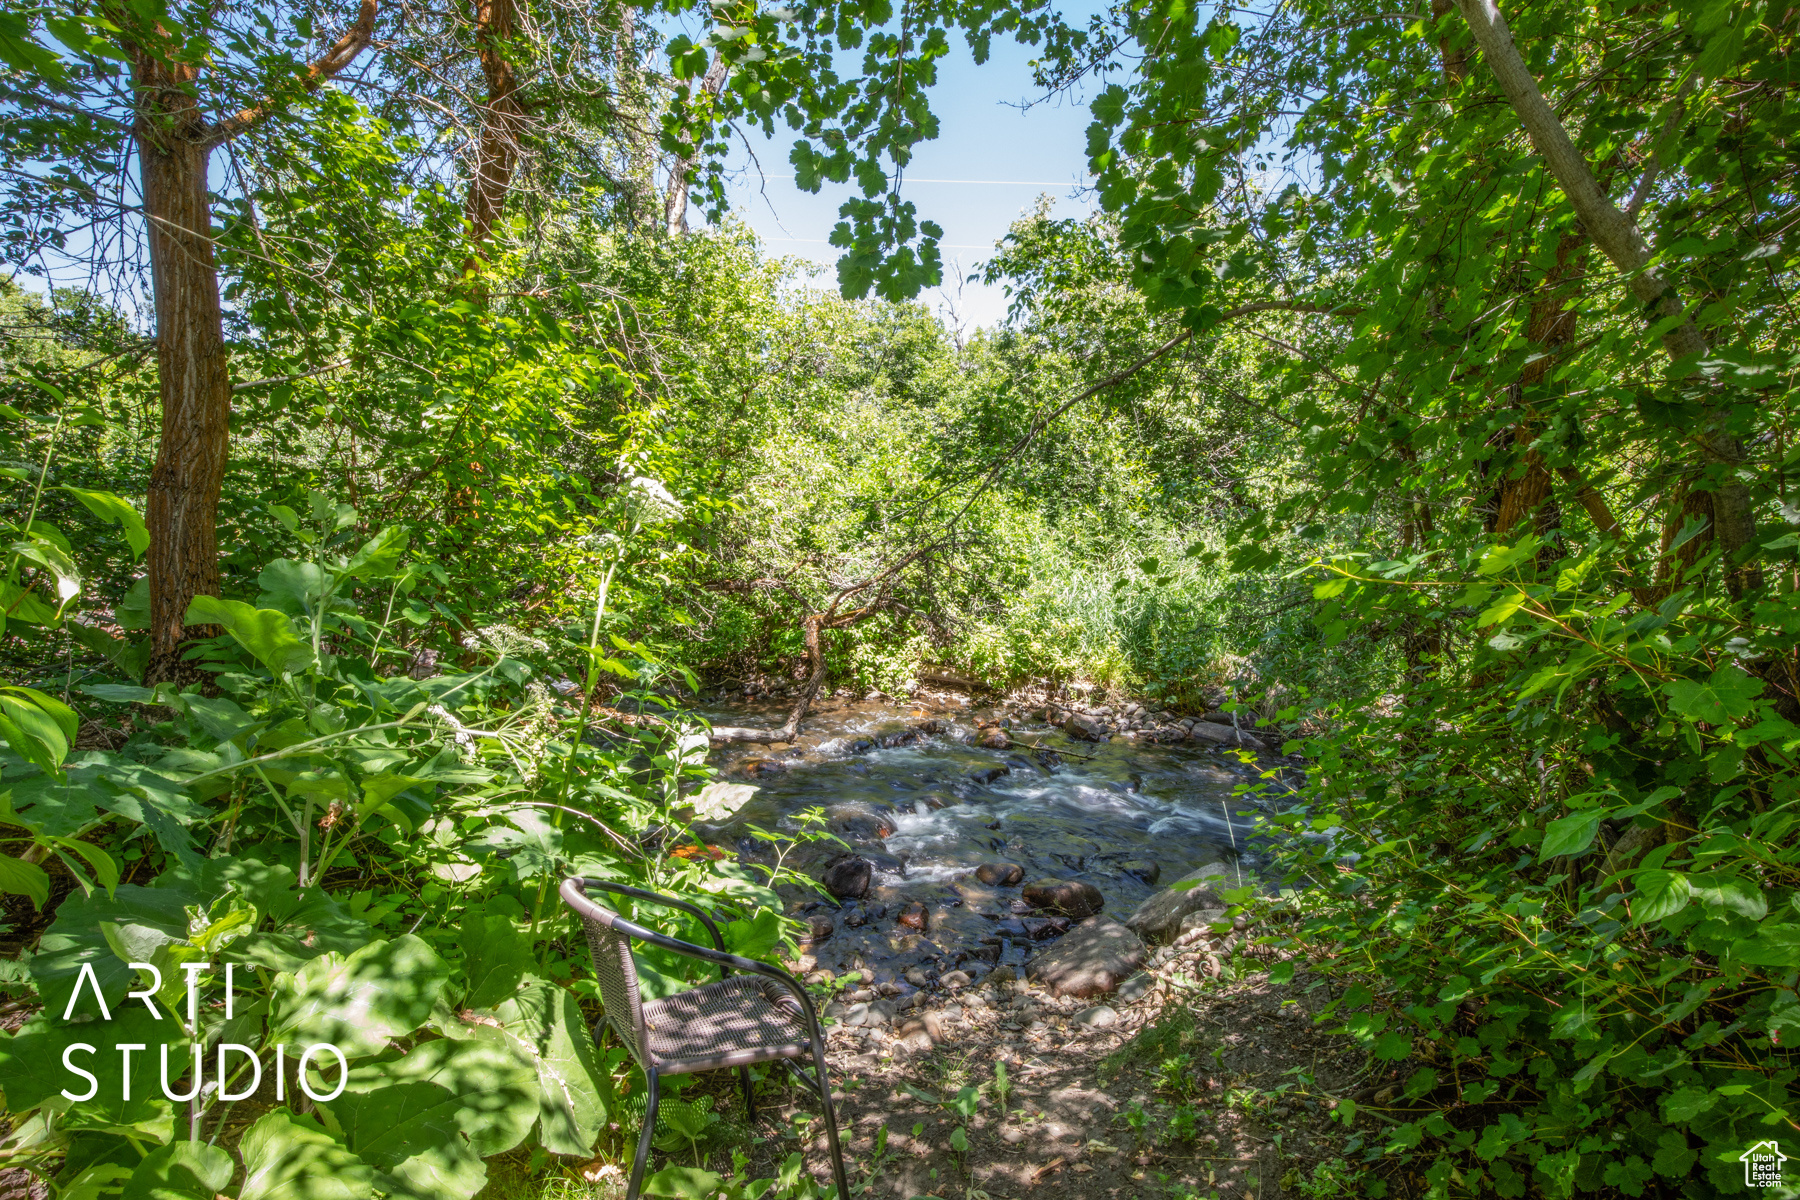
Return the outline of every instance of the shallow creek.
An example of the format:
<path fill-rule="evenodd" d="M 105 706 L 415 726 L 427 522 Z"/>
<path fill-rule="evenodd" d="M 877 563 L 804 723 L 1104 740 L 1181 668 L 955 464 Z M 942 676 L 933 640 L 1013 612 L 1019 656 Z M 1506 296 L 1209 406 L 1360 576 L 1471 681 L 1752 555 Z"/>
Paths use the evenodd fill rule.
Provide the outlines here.
<path fill-rule="evenodd" d="M 978 746 L 976 721 L 998 713 L 937 705 L 825 701 L 809 716 L 796 743 L 781 748 L 734 744 L 714 752 L 726 780 L 759 789 L 713 837 L 753 861 L 772 862 L 775 849 L 743 833 L 746 823 L 790 837 L 804 827 L 796 814 L 823 809 L 827 829 L 845 842 L 802 842 L 788 850 L 784 862 L 817 879 L 831 859 L 854 850 L 875 867 L 867 896 L 838 904 L 797 888 L 786 889 L 790 911 L 813 923 L 815 938 L 805 949 L 819 968 L 870 969 L 877 983 L 894 981 L 915 965 L 930 973 L 958 966 L 1024 962 L 1067 925 L 1025 908 L 1019 886 L 988 886 L 974 875 L 983 863 L 1011 862 L 1023 867 L 1023 880 L 1078 879 L 1093 884 L 1105 898 L 1104 914 L 1122 921 L 1148 896 L 1226 850 L 1246 885 L 1259 882 L 1255 809 L 1285 796 L 1299 776 L 1271 785 L 1233 754 L 1190 742 L 1170 745 L 1116 739 L 1100 744 L 1076 741 L 1040 722 L 1013 720 L 1007 750 Z M 739 704 L 700 710 L 717 725 L 776 726 L 785 714 L 777 705 Z M 1262 783 L 1263 797 L 1232 796 L 1237 785 Z"/>

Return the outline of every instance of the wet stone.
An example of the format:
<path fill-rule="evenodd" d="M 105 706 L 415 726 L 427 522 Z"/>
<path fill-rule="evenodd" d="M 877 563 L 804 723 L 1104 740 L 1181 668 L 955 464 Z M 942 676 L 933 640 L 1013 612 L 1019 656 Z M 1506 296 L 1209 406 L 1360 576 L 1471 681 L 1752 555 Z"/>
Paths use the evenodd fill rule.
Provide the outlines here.
<path fill-rule="evenodd" d="M 867 893 L 873 874 L 873 868 L 869 861 L 857 855 L 850 855 L 833 860 L 826 868 L 821 878 L 821 882 L 829 893 L 839 899 L 858 899 Z"/>
<path fill-rule="evenodd" d="M 982 748 L 1003 751 L 1011 748 L 1013 744 L 1012 740 L 1006 730 L 998 727 L 992 727 L 981 732 L 977 739 L 976 744 Z"/>
<path fill-rule="evenodd" d="M 950 989 L 965 987 L 971 982 L 970 975 L 960 970 L 954 970 L 944 974 L 940 978 L 941 985 Z"/>
<path fill-rule="evenodd" d="M 1123 874 L 1136 878 L 1148 885 L 1154 885 L 1160 877 L 1160 868 L 1156 863 L 1146 860 L 1130 860 L 1120 864 L 1120 869 Z"/>
<path fill-rule="evenodd" d="M 1012 862 L 1001 861 L 981 864 L 975 872 L 977 878 L 981 883 L 991 886 L 1014 886 L 1023 880 L 1024 871 L 1020 865 Z"/>
<path fill-rule="evenodd" d="M 912 903 L 903 908 L 897 919 L 897 923 L 902 927 L 922 932 L 929 928 L 929 911 L 923 903 Z"/>
<path fill-rule="evenodd" d="M 1027 975 L 1060 995 L 1089 998 L 1110 993 L 1143 964 L 1147 952 L 1143 942 L 1128 928 L 1106 917 L 1093 917 L 1077 925 L 1052 947 L 1027 964 Z"/>
<path fill-rule="evenodd" d="M 1069 930 L 1071 923 L 1070 918 L 1058 916 L 1051 917 L 1031 917 L 1023 918 L 1020 923 L 1023 927 L 1026 936 L 1035 941 L 1041 941 L 1064 934 Z"/>
<path fill-rule="evenodd" d="M 1104 898 L 1096 886 L 1084 881 L 1050 879 L 1037 881 L 1025 886 L 1023 899 L 1034 908 L 1049 910 L 1075 918 L 1088 917 L 1100 911 L 1104 904 Z"/>
<path fill-rule="evenodd" d="M 970 773 L 969 778 L 974 782 L 985 786 L 990 785 L 1010 773 L 1011 768 L 1006 766 L 997 766 L 976 771 Z"/>

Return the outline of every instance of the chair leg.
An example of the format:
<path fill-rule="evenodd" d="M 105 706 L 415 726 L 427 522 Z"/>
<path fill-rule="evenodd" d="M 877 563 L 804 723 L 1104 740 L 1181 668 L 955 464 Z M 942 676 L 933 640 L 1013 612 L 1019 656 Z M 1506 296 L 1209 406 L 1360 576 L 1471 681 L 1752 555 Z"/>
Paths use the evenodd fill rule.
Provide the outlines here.
<path fill-rule="evenodd" d="M 819 1084 L 819 1093 L 826 1124 L 828 1142 L 832 1163 L 833 1174 L 840 1200 L 852 1200 L 843 1163 L 823 1045 L 815 1038 L 813 1045 L 816 1072 Z"/>
<path fill-rule="evenodd" d="M 653 1139 L 659 1102 L 659 1080 L 656 1070 L 647 1070 L 645 1074 L 647 1090 L 646 1110 L 643 1127 L 634 1159 L 625 1200 L 637 1200 Z M 848 1200 L 847 1192 L 843 1200 Z"/>
<path fill-rule="evenodd" d="M 756 1112 L 754 1098 L 753 1082 L 749 1066 L 739 1068 L 747 1116 L 747 1123 L 755 1122 Z"/>

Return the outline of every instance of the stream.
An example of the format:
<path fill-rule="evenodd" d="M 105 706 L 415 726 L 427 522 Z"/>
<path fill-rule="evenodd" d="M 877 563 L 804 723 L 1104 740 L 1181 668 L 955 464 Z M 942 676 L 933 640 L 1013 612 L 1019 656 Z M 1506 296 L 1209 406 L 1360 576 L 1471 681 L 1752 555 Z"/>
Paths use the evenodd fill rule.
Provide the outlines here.
<path fill-rule="evenodd" d="M 812 924 L 814 937 L 805 947 L 817 967 L 839 972 L 867 968 L 880 984 L 917 967 L 933 973 L 962 965 L 1023 964 L 1068 923 L 1027 908 L 1019 886 L 989 886 L 974 874 L 982 864 L 1011 862 L 1023 868 L 1022 884 L 1045 879 L 1082 880 L 1100 889 L 1105 915 L 1122 922 L 1147 897 L 1224 852 L 1245 884 L 1259 884 L 1258 806 L 1290 800 L 1301 775 L 1290 767 L 1274 782 L 1230 753 L 1202 743 L 1076 742 L 1043 722 L 1013 715 L 1006 750 L 974 744 L 1001 712 L 939 704 L 822 700 L 808 717 L 796 742 L 783 746 L 729 745 L 713 752 L 724 780 L 758 788 L 727 824 L 711 827 L 712 839 L 749 861 L 772 865 L 777 859 L 817 880 L 831 860 L 854 850 L 874 867 L 867 895 L 840 904 L 797 886 L 782 887 L 791 913 Z M 782 704 L 741 702 L 698 710 L 716 725 L 778 726 L 786 715 Z M 799 840 L 785 847 L 747 833 L 750 824 L 790 839 L 807 828 L 828 830 L 843 842 Z M 1260 796 L 1232 795 L 1243 784 L 1260 785 Z M 800 815 L 816 809 L 810 826 Z"/>

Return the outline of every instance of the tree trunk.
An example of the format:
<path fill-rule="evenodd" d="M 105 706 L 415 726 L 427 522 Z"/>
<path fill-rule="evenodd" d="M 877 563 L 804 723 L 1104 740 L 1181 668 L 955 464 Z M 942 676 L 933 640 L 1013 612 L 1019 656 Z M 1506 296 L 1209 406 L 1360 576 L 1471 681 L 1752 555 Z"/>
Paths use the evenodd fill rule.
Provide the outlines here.
<path fill-rule="evenodd" d="M 216 519 L 228 450 L 231 387 L 207 189 L 208 149 L 203 116 L 184 78 L 143 54 L 134 62 L 134 81 L 141 105 L 135 131 L 153 282 L 161 414 L 159 449 L 148 487 L 147 508 L 151 651 L 145 682 L 192 681 L 199 673 L 181 659 L 186 609 L 196 595 L 219 595 Z"/>
<path fill-rule="evenodd" d="M 519 97 L 519 86 L 515 70 L 506 55 L 506 43 L 517 35 L 517 15 L 514 0 L 477 0 L 475 9 L 476 47 L 487 89 L 482 130 L 475 149 L 466 212 L 473 252 L 469 264 L 472 268 L 503 209 L 519 158 L 528 118 Z"/>
<path fill-rule="evenodd" d="M 688 194 L 691 174 L 695 163 L 695 154 L 684 154 L 677 157 L 671 167 L 665 206 L 665 227 L 667 235 L 673 237 L 687 232 Z M 711 103 L 719 96 L 727 74 L 727 66 L 722 57 L 716 55 L 701 83 L 701 90 L 705 97 L 702 103 Z"/>

